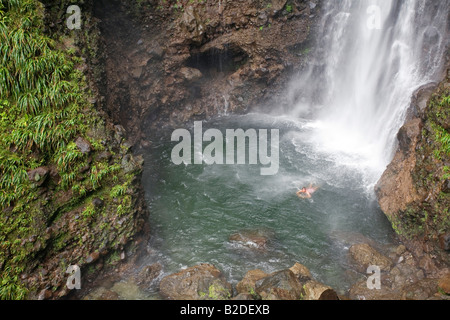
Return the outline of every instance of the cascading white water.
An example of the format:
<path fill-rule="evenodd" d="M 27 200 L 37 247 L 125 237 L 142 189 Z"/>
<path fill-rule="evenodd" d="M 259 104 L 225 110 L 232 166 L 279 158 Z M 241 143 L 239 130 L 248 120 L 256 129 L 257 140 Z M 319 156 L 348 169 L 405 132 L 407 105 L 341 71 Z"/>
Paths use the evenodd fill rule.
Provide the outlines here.
<path fill-rule="evenodd" d="M 357 162 L 370 172 L 367 183 L 371 186 L 377 180 L 391 159 L 396 140 L 395 136 L 405 119 L 406 111 L 410 105 L 412 93 L 423 85 L 435 80 L 441 68 L 445 51 L 448 44 L 448 29 L 450 1 L 396 0 L 344 0 L 340 1 L 328 0 L 323 3 L 323 16 L 317 37 L 317 48 L 314 54 L 315 60 L 307 71 L 292 83 L 292 88 L 298 99 L 291 113 L 299 118 L 310 112 L 317 121 L 314 125 L 316 129 L 313 138 L 319 148 L 326 152 L 353 156 Z"/>

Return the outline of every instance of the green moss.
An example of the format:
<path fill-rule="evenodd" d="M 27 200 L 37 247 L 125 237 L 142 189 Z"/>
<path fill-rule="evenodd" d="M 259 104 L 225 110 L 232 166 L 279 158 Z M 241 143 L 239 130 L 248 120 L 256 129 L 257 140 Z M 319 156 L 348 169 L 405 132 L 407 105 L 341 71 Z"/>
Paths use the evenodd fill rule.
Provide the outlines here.
<path fill-rule="evenodd" d="M 20 300 L 25 299 L 28 293 L 28 289 L 18 280 L 18 276 L 24 269 L 17 268 L 13 270 L 7 269 L 2 272 L 2 277 L 0 281 L 0 296 L 2 300 Z"/>
<path fill-rule="evenodd" d="M 120 260 L 120 254 L 116 251 L 115 251 L 109 255 L 106 261 L 108 265 L 113 265 L 117 264 Z"/>
<path fill-rule="evenodd" d="M 450 197 L 448 193 L 442 191 L 448 182 L 449 174 L 449 170 L 448 166 L 450 153 L 450 133 L 444 128 L 448 127 L 448 120 L 450 117 L 449 94 L 449 90 L 441 86 L 431 98 L 424 113 L 424 126 L 421 132 L 421 138 L 416 149 L 416 165 L 412 174 L 416 189 L 426 196 L 427 200 L 420 203 L 412 203 L 408 207 L 393 224 L 395 231 L 404 237 L 410 239 L 414 237 L 423 237 L 436 240 L 439 235 L 450 228 L 450 218 L 448 209 L 450 206 Z"/>
<path fill-rule="evenodd" d="M 214 281 L 208 288 L 208 293 L 203 292 L 199 292 L 199 296 L 203 299 L 214 300 L 226 300 L 231 298 L 231 291 L 226 288 L 218 281 Z"/>
<path fill-rule="evenodd" d="M 76 67 L 82 60 L 74 55 L 77 51 L 72 47 L 65 51 L 59 41 L 75 41 L 66 37 L 50 36 L 44 32 L 44 6 L 36 0 L 10 1 L 0 0 L 0 208 L 0 299 L 22 299 L 27 297 L 27 292 L 36 288 L 27 288 L 20 282 L 20 273 L 31 273 L 39 262 L 35 260 L 40 250 L 45 249 L 45 256 L 52 256 L 57 252 L 67 250 L 67 246 L 79 246 L 90 250 L 100 245 L 108 246 L 108 228 L 113 229 L 116 225 L 115 216 L 133 213 L 134 199 L 127 192 L 136 173 L 126 175 L 122 172 L 120 157 L 113 157 L 117 163 L 93 160 L 96 154 L 103 151 L 116 155 L 104 142 L 106 138 L 104 122 L 89 101 L 90 95 L 85 77 Z M 78 214 L 82 217 L 75 226 L 76 231 L 70 235 L 65 228 L 57 235 L 49 235 L 45 230 L 56 223 L 68 213 Z M 57 174 L 48 177 L 44 188 L 38 187 L 34 181 L 29 181 L 27 172 L 41 166 L 51 168 Z M 74 142 L 77 137 L 84 137 L 93 147 L 90 155 L 82 153 Z M 94 55 L 97 51 L 95 34 L 89 32 L 88 53 Z M 106 203 L 104 208 L 95 208 L 92 203 L 93 197 L 99 197 Z M 131 234 L 130 224 L 125 224 L 119 228 L 118 235 Z M 58 10 L 64 15 L 65 1 Z M 84 263 L 80 255 L 79 265 Z M 81 252 L 84 256 L 90 252 Z"/>

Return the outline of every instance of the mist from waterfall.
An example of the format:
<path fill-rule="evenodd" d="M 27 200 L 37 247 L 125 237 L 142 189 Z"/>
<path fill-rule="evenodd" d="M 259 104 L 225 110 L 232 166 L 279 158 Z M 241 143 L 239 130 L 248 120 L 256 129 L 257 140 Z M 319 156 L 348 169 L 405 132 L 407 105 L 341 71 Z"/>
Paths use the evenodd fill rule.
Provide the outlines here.
<path fill-rule="evenodd" d="M 396 142 L 396 134 L 404 122 L 413 92 L 423 85 L 437 80 L 443 64 L 444 53 L 448 44 L 448 30 L 450 1 L 396 0 L 364 0 L 360 1 L 346 0 L 338 1 L 330 0 L 323 2 L 323 14 L 318 31 L 316 48 L 311 55 L 313 60 L 308 69 L 292 82 L 289 92 L 293 106 L 288 115 L 300 118 L 312 116 L 315 121 L 311 125 L 316 129 L 312 138 L 319 151 L 334 153 L 337 161 L 354 162 L 367 172 L 367 185 L 373 185 L 391 160 Z"/>

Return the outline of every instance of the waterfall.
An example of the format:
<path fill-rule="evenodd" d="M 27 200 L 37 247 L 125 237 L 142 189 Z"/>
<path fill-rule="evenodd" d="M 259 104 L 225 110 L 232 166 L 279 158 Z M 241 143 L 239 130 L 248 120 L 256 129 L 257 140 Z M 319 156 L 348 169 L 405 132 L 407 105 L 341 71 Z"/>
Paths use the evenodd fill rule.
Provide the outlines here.
<path fill-rule="evenodd" d="M 368 166 L 372 174 L 368 182 L 374 184 L 392 158 L 396 142 L 396 135 L 405 120 L 406 112 L 410 105 L 412 94 L 420 87 L 439 78 L 448 44 L 449 15 L 450 1 L 420 0 L 344 0 L 340 1 L 328 0 L 322 3 L 323 16 L 318 29 L 316 50 L 312 53 L 313 60 L 306 71 L 292 82 L 290 93 L 294 107 L 290 111 L 290 116 L 301 117 L 312 116 L 316 130 L 313 138 L 321 149 L 338 154 L 351 155 Z"/>

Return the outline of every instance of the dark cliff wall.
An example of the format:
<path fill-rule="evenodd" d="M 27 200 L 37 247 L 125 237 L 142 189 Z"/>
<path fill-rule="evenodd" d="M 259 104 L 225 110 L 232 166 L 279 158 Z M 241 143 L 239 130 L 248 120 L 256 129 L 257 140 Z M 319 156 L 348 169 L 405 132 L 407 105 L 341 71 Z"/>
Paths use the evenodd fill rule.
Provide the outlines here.
<path fill-rule="evenodd" d="M 291 73 L 299 69 L 307 58 L 311 25 L 319 6 L 310 1 L 296 0 L 282 0 L 184 1 L 102 1 L 96 2 L 95 13 L 101 21 L 100 26 L 106 50 L 104 91 L 107 110 L 115 120 L 129 130 L 135 145 L 144 144 L 150 131 L 165 126 L 177 126 L 193 120 L 206 119 L 217 114 L 246 112 L 256 107 L 260 107 L 277 94 Z"/>

